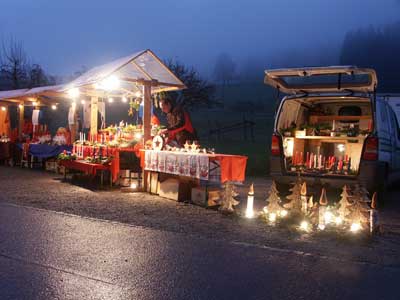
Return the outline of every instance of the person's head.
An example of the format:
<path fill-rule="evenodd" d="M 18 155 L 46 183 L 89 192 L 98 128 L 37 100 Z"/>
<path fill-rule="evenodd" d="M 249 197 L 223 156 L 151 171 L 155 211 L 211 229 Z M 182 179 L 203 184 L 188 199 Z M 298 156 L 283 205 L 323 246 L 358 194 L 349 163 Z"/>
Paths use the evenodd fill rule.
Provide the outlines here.
<path fill-rule="evenodd" d="M 170 113 L 173 107 L 173 102 L 171 98 L 167 97 L 164 97 L 160 99 L 160 106 L 161 110 L 165 113 Z"/>

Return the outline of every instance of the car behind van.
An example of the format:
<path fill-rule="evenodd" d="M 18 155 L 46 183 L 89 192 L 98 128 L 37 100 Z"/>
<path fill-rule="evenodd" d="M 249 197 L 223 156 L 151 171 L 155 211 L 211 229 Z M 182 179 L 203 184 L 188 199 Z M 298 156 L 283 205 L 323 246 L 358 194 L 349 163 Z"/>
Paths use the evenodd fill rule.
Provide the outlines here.
<path fill-rule="evenodd" d="M 265 82 L 286 95 L 280 101 L 276 112 L 271 147 L 270 174 L 279 183 L 294 182 L 294 176 L 299 174 L 311 185 L 316 184 L 328 187 L 342 188 L 344 184 L 362 183 L 372 193 L 376 191 L 382 196 L 387 187 L 400 179 L 400 134 L 397 117 L 388 97 L 376 95 L 377 79 L 376 73 L 373 69 L 359 68 L 352 66 L 334 66 L 326 67 L 265 70 Z"/>

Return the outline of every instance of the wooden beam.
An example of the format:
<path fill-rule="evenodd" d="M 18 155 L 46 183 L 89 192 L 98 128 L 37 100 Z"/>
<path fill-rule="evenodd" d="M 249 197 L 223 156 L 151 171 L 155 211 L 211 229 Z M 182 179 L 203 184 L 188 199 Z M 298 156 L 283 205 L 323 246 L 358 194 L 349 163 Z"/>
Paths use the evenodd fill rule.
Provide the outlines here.
<path fill-rule="evenodd" d="M 144 103 L 143 120 L 143 127 L 144 133 L 143 131 L 144 139 L 144 143 L 151 138 L 151 83 L 149 82 L 145 82 L 143 86 L 143 99 Z"/>
<path fill-rule="evenodd" d="M 20 141 L 22 138 L 22 134 L 24 126 L 24 103 L 22 102 L 21 101 L 18 107 L 18 113 L 19 111 L 18 117 L 19 115 L 18 124 L 18 132 L 19 137 Z"/>
<path fill-rule="evenodd" d="M 98 122 L 98 98 L 92 96 L 91 99 L 91 113 L 90 130 L 90 134 L 93 135 L 97 134 Z"/>

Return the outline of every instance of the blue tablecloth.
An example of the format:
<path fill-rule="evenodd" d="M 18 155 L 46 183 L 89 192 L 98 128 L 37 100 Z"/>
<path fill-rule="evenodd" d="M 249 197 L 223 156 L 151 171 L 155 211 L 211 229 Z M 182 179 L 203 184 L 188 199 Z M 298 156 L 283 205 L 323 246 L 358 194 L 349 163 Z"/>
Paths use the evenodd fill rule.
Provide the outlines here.
<path fill-rule="evenodd" d="M 29 154 L 36 157 L 41 158 L 48 158 L 57 156 L 65 150 L 68 151 L 72 151 L 72 146 L 67 146 L 65 145 L 61 146 L 42 144 L 30 144 L 29 149 Z M 22 150 L 22 144 L 18 144 L 18 148 Z"/>

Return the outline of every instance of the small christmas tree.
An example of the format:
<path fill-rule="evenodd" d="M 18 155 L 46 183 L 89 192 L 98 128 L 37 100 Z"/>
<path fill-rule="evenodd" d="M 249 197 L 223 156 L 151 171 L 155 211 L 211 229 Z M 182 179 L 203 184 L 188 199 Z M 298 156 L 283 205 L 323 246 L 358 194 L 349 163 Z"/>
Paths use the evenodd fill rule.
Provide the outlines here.
<path fill-rule="evenodd" d="M 370 208 L 368 204 L 364 201 L 363 201 L 361 197 L 360 197 L 356 195 L 353 198 L 353 203 L 351 207 L 350 208 L 350 212 L 347 216 L 347 220 L 348 219 L 350 223 L 355 224 L 358 226 L 361 226 L 361 228 L 365 228 L 369 227 L 369 212 Z"/>
<path fill-rule="evenodd" d="M 339 202 L 338 203 L 339 207 L 337 211 L 339 215 L 339 217 L 343 220 L 345 220 L 347 215 L 349 215 L 350 211 L 349 209 L 352 204 L 352 202 L 350 202 L 350 197 L 347 185 L 344 185 L 342 189 L 341 198 Z"/>
<path fill-rule="evenodd" d="M 355 184 L 353 193 L 354 197 L 358 198 L 360 201 L 370 203 L 371 201 L 371 199 L 369 197 L 369 193 L 367 189 L 363 186 L 359 184 Z"/>
<path fill-rule="evenodd" d="M 301 212 L 301 191 L 302 185 L 301 178 L 299 175 L 296 181 L 291 189 L 288 190 L 291 191 L 291 194 L 287 196 L 287 199 L 291 200 L 287 203 L 283 205 L 285 206 L 283 207 L 291 209 L 294 211 Z"/>
<path fill-rule="evenodd" d="M 269 196 L 266 201 L 268 202 L 267 206 L 265 207 L 264 208 L 264 212 L 267 213 L 271 213 L 271 212 L 275 213 L 279 213 L 282 209 L 281 205 L 280 204 L 281 200 L 279 196 L 279 193 L 277 189 L 275 181 L 272 181 L 272 184 L 269 192 Z"/>
<path fill-rule="evenodd" d="M 226 183 L 219 202 L 220 205 L 219 210 L 230 213 L 234 212 L 234 206 L 238 205 L 240 203 L 234 198 L 239 195 L 236 191 L 234 185 L 230 183 Z"/>

